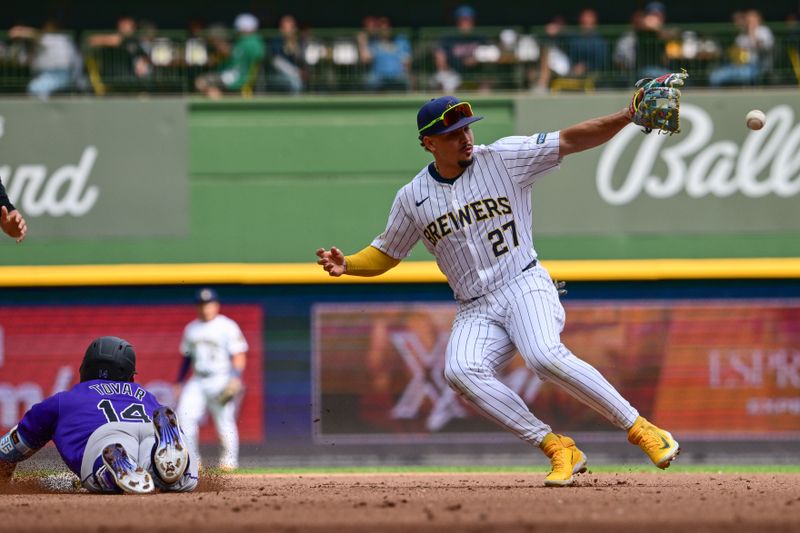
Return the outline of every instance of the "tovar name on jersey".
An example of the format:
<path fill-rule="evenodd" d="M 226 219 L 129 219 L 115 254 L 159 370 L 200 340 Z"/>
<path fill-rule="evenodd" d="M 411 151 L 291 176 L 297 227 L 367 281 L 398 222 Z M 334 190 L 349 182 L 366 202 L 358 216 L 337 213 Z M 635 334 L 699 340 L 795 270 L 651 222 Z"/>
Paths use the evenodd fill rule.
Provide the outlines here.
<path fill-rule="evenodd" d="M 99 394 L 104 396 L 109 395 L 118 395 L 122 394 L 134 397 L 139 400 L 143 399 L 146 393 L 147 392 L 137 386 L 134 390 L 130 383 L 111 382 L 92 385 L 87 388 L 93 390 Z"/>
<path fill-rule="evenodd" d="M 424 237 L 434 246 L 444 237 L 456 231 L 461 231 L 465 227 L 479 221 L 486 220 L 498 216 L 512 214 L 511 203 L 507 197 L 499 197 L 495 199 L 490 198 L 474 201 L 455 211 L 450 211 L 427 224 L 423 232 Z"/>

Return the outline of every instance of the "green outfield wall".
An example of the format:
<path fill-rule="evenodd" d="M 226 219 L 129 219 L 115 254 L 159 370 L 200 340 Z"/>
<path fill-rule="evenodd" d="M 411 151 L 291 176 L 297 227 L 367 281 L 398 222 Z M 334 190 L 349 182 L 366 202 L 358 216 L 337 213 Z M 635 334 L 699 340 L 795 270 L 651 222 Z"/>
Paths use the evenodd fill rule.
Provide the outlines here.
<path fill-rule="evenodd" d="M 361 248 L 382 230 L 395 192 L 430 160 L 416 141 L 415 112 L 426 96 L 400 97 L 282 98 L 244 101 L 128 100 L 39 102 L 0 100 L 0 176 L 29 222 L 29 236 L 21 246 L 5 238 L 0 245 L 0 265 L 52 265 L 164 263 L 300 263 L 312 260 L 316 247 L 336 245 L 349 252 Z M 564 159 L 561 170 L 542 179 L 534 188 L 535 243 L 541 255 L 551 259 L 612 259 L 800 257 L 800 95 L 795 91 L 695 92 L 684 90 L 682 133 L 674 136 L 642 135 L 632 125 L 606 146 Z M 588 95 L 473 97 L 476 112 L 487 117 L 474 125 L 477 143 L 489 143 L 502 136 L 556 130 L 591 116 L 621 109 L 630 95 L 626 93 Z M 767 112 L 769 125 L 759 133 L 744 128 L 744 113 L 755 106 Z M 410 259 L 431 259 L 420 246 Z"/>

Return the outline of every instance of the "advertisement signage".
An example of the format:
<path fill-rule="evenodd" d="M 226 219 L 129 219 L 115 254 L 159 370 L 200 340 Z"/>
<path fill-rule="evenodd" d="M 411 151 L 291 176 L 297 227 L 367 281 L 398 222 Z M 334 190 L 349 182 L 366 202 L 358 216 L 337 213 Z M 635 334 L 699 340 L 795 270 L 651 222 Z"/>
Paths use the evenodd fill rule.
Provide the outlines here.
<path fill-rule="evenodd" d="M 185 236 L 188 230 L 187 129 L 185 102 L 167 99 L 156 101 L 66 101 L 60 102 L 10 101 L 0 102 L 0 177 L 11 200 L 27 219 L 32 239 L 75 239 L 91 237 L 114 237 Z"/>
<path fill-rule="evenodd" d="M 32 405 L 53 394 L 68 389 L 79 381 L 78 370 L 87 346 L 95 338 L 106 335 L 119 336 L 131 342 L 137 353 L 137 373 L 135 380 L 156 396 L 160 403 L 174 407 L 177 403 L 175 382 L 182 359 L 179 349 L 183 328 L 195 315 L 195 307 L 191 305 L 86 305 L 46 306 L 9 306 L 0 308 L 0 435 L 12 427 Z M 224 305 L 224 313 L 239 324 L 250 347 L 247 366 L 243 378 L 246 390 L 239 407 L 238 420 L 241 442 L 246 443 L 259 443 L 263 441 L 262 330 L 262 313 L 259 305 Z M 213 443 L 217 439 L 209 417 L 205 418 L 201 426 L 201 441 Z"/>
<path fill-rule="evenodd" d="M 618 235 L 623 234 L 695 234 L 784 233 L 800 231 L 800 218 L 796 214 L 800 190 L 800 101 L 795 94 L 774 93 L 769 95 L 753 93 L 703 94 L 683 89 L 680 113 L 680 134 L 643 134 L 640 127 L 630 124 L 603 146 L 564 159 L 560 172 L 542 179 L 534 187 L 534 226 L 538 234 Z M 564 99 L 541 107 L 534 101 L 519 101 L 519 127 L 526 124 L 561 129 L 590 116 L 572 117 L 568 110 L 571 101 Z M 745 125 L 745 114 L 754 107 L 763 110 L 767 116 L 765 128 L 756 131 L 750 130 Z M 609 105 L 609 96 L 596 96 L 597 104 Z M 563 208 L 566 200 L 571 209 Z"/>
<path fill-rule="evenodd" d="M 697 302 L 665 301 L 640 303 L 600 301 L 567 305 L 568 321 L 561 340 L 577 355 L 594 366 L 643 414 L 676 433 L 722 437 L 764 434 L 797 434 L 800 430 L 800 301 Z M 313 317 L 314 330 L 315 402 L 319 421 L 314 425 L 317 441 L 329 441 L 478 440 L 502 430 L 477 414 L 448 387 L 443 378 L 445 351 L 456 306 L 452 304 L 328 304 L 315 306 Z M 566 432 L 611 432 L 615 427 L 555 384 L 545 383 L 525 367 L 521 357 L 516 357 L 508 367 L 499 370 L 499 378 L 524 399 L 536 416 Z"/>

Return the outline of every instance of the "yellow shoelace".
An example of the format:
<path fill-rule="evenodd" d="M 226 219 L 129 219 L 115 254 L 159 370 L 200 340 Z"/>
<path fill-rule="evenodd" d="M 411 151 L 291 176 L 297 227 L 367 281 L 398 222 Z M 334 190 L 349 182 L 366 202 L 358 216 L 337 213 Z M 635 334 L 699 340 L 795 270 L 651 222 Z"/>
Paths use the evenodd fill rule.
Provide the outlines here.
<path fill-rule="evenodd" d="M 654 449 L 661 448 L 663 443 L 662 438 L 657 429 L 652 426 L 644 427 L 641 433 L 641 440 L 647 448 Z"/>

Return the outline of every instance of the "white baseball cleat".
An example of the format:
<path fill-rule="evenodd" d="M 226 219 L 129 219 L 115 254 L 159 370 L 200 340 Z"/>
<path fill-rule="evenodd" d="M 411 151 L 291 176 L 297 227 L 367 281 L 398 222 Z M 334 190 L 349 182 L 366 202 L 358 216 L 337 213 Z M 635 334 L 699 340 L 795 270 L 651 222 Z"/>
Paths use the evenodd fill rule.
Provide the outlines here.
<path fill-rule="evenodd" d="M 175 483 L 181 479 L 188 465 L 189 459 L 188 449 L 183 439 L 175 412 L 170 407 L 162 406 L 153 411 L 153 422 L 155 430 L 155 438 L 156 442 L 153 451 L 153 464 L 156 474 L 165 484 L 170 485 Z"/>
<path fill-rule="evenodd" d="M 117 486 L 126 493 L 143 494 L 154 492 L 155 487 L 153 481 L 149 473 L 139 466 L 128 455 L 124 447 L 118 443 L 104 447 L 102 454 L 102 459 Z"/>

